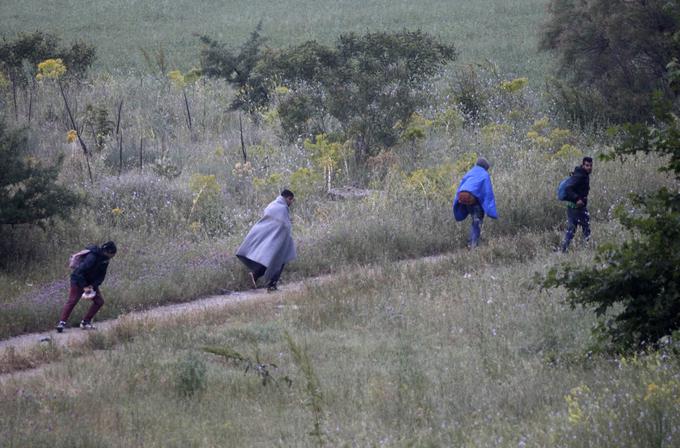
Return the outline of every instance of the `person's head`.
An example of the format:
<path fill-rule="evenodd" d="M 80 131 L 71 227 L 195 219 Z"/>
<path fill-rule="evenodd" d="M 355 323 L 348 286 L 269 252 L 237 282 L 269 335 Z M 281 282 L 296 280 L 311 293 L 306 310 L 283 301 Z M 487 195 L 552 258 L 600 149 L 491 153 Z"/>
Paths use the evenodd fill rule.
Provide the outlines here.
<path fill-rule="evenodd" d="M 476 165 L 481 167 L 488 171 L 490 167 L 490 165 L 488 161 L 485 158 L 479 157 L 476 162 Z"/>
<path fill-rule="evenodd" d="M 294 196 L 293 192 L 287 189 L 284 189 L 280 194 L 285 200 L 288 206 L 290 206 L 294 201 Z"/>
<path fill-rule="evenodd" d="M 593 159 L 590 157 L 584 157 L 582 160 L 582 164 L 581 166 L 586 172 L 590 174 L 592 170 L 593 164 Z"/>
<path fill-rule="evenodd" d="M 101 246 L 101 252 L 106 256 L 111 259 L 117 252 L 117 248 L 114 242 L 112 241 L 108 241 Z"/>

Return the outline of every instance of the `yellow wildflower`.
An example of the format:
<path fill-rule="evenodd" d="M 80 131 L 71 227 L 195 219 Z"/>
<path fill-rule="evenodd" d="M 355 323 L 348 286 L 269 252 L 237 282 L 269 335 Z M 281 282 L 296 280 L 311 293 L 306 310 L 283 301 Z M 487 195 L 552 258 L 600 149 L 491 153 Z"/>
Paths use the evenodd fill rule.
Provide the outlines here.
<path fill-rule="evenodd" d="M 528 83 L 528 78 L 522 77 L 523 78 L 518 78 L 508 81 L 502 81 L 500 85 L 501 89 L 510 93 L 513 93 L 523 89 Z"/>
<path fill-rule="evenodd" d="M 180 70 L 174 70 L 169 72 L 167 76 L 174 86 L 181 89 L 182 88 L 186 85 L 184 77 Z"/>
<path fill-rule="evenodd" d="M 647 385 L 646 393 L 644 397 L 645 402 L 646 401 L 654 397 L 658 391 L 659 390 L 659 386 L 654 383 L 651 383 Z"/>
<path fill-rule="evenodd" d="M 45 78 L 52 79 L 57 79 L 66 73 L 67 70 L 61 58 L 57 58 L 55 59 L 47 59 L 42 62 L 38 64 L 38 73 L 35 78 L 39 81 Z"/>
<path fill-rule="evenodd" d="M 0 89 L 3 88 L 7 87 L 11 84 L 10 83 L 6 75 L 1 71 L 0 72 Z"/>
<path fill-rule="evenodd" d="M 122 208 L 116 207 L 111 210 L 111 211 L 114 217 L 116 217 L 120 216 L 123 212 Z"/>
<path fill-rule="evenodd" d="M 69 130 L 66 135 L 66 138 L 68 143 L 72 143 L 76 141 L 77 137 L 77 131 L 73 130 Z"/>
<path fill-rule="evenodd" d="M 198 233 L 201 229 L 202 226 L 200 222 L 195 221 L 191 223 L 189 227 L 193 233 Z"/>

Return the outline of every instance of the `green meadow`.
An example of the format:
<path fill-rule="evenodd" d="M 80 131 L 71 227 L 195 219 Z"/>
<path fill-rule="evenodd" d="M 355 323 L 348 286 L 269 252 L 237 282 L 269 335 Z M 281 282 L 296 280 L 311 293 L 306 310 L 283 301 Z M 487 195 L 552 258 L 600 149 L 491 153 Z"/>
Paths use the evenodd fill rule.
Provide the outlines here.
<path fill-rule="evenodd" d="M 427 0 L 416 2 L 380 0 L 376 1 L 274 1 L 258 0 L 248 2 L 211 0 L 207 1 L 172 0 L 147 2 L 138 0 L 103 0 L 91 2 L 71 0 L 58 0 L 37 4 L 29 1 L 7 0 L 0 3 L 0 34 L 11 38 L 15 33 L 40 30 L 54 33 L 65 41 L 81 39 L 96 45 L 98 53 L 97 69 L 111 72 L 144 71 L 146 67 L 140 49 L 151 51 L 161 48 L 165 51 L 170 68 L 188 69 L 198 63 L 199 41 L 195 34 L 206 35 L 232 46 L 238 46 L 260 22 L 271 47 L 280 47 L 315 40 L 331 44 L 341 33 L 375 31 L 399 31 L 403 29 L 421 29 L 457 46 L 463 62 L 472 63 L 489 60 L 498 65 L 502 71 L 518 76 L 543 77 L 550 59 L 546 55 L 537 53 L 537 31 L 544 18 L 546 1 L 542 0 L 478 0 Z"/>

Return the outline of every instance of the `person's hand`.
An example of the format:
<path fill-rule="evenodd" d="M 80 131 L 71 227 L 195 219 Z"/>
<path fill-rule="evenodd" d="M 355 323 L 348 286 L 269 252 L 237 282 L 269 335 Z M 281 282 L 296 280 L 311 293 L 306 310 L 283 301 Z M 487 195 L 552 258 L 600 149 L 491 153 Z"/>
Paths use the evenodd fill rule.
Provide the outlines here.
<path fill-rule="evenodd" d="M 584 206 L 584 202 L 580 199 L 578 199 L 576 203 L 576 204 L 578 207 L 582 207 Z"/>
<path fill-rule="evenodd" d="M 93 287 L 91 286 L 86 286 L 83 290 L 81 297 L 82 298 L 91 300 L 92 299 L 96 296 L 96 294 Z"/>

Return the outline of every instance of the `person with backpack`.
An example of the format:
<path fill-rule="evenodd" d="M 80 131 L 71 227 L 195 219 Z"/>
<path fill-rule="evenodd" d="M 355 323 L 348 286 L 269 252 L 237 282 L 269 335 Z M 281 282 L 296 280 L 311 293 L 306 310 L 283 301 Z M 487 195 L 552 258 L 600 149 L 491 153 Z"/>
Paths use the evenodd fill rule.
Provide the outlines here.
<path fill-rule="evenodd" d="M 70 278 L 70 287 L 68 299 L 62 310 L 60 320 L 56 328 L 57 332 L 61 333 L 66 328 L 70 314 L 81 298 L 91 299 L 92 303 L 80 323 L 80 328 L 86 330 L 94 329 L 92 319 L 104 303 L 99 287 L 105 279 L 110 259 L 114 257 L 117 251 L 117 247 L 113 241 L 108 241 L 100 247 L 92 245 L 72 256 L 70 265 L 73 269 Z"/>
<path fill-rule="evenodd" d="M 490 165 L 484 158 L 478 158 L 475 166 L 466 173 L 462 179 L 455 196 L 453 204 L 453 215 L 457 221 L 463 221 L 469 214 L 471 217 L 471 225 L 468 244 L 468 248 L 474 248 L 478 246 L 481 233 L 481 227 L 485 214 L 493 219 L 497 219 L 497 214 L 494 194 L 490 176 L 488 172 Z"/>
<path fill-rule="evenodd" d="M 264 215 L 251 229 L 237 251 L 236 256 L 248 269 L 252 287 L 257 289 L 257 280 L 263 276 L 268 280 L 267 287 L 269 292 L 277 290 L 277 283 L 286 264 L 296 258 L 296 250 L 292 235 L 292 225 L 289 213 L 289 208 L 294 201 L 294 195 L 290 190 L 284 189 L 278 197 L 265 208 Z"/>
<path fill-rule="evenodd" d="M 589 177 L 592 171 L 593 161 L 591 157 L 584 157 L 580 166 L 575 167 L 569 178 L 565 179 L 558 189 L 558 198 L 567 202 L 567 220 L 568 222 L 565 236 L 560 248 L 562 252 L 566 252 L 576 232 L 577 226 L 581 226 L 584 240 L 589 241 L 591 231 L 589 223 L 590 216 L 587 207 L 589 188 Z"/>

